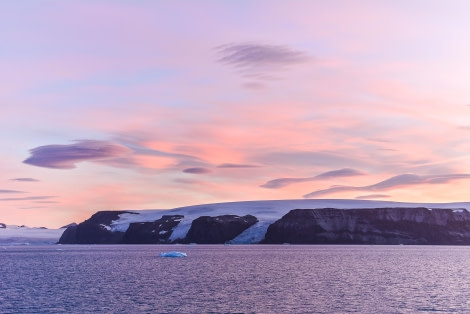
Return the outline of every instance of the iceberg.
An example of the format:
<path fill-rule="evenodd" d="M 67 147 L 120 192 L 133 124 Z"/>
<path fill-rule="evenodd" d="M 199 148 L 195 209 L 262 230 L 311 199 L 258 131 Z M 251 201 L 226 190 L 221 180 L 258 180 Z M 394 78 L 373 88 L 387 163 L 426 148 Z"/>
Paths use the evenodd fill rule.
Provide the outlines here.
<path fill-rule="evenodd" d="M 173 252 L 169 252 L 161 253 L 158 255 L 161 257 L 187 257 L 187 254 L 183 252 L 171 251 Z"/>

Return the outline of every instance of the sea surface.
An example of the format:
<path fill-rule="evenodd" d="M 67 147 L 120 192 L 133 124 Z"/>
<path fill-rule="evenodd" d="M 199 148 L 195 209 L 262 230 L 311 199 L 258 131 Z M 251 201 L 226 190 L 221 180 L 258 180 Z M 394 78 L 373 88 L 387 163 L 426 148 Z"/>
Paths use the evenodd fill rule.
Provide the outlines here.
<path fill-rule="evenodd" d="M 355 246 L 291 245 L 160 245 L 109 246 L 51 245 L 47 246 L 0 247 L 0 313 L 201 313 L 350 313 L 386 313 L 449 312 L 470 313 L 470 247 L 426 246 Z M 178 251 L 188 253 L 186 258 L 159 257 L 160 252 Z"/>

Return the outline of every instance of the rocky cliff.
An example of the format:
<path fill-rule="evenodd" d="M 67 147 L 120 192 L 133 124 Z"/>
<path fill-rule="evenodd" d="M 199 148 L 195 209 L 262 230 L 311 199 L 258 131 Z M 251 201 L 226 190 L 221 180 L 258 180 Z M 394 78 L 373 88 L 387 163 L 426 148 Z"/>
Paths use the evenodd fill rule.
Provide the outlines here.
<path fill-rule="evenodd" d="M 87 220 L 77 225 L 72 225 L 66 228 L 59 240 L 58 244 L 116 244 L 121 242 L 124 232 L 110 230 L 110 224 L 115 220 L 119 219 L 119 216 L 124 213 L 131 213 L 124 211 L 99 211 L 93 215 Z"/>
<path fill-rule="evenodd" d="M 430 209 L 419 207 L 417 208 L 387 208 L 365 209 L 350 209 L 346 210 L 330 208 L 316 209 L 296 209 L 289 212 L 273 224 L 269 226 L 263 243 L 274 244 L 284 243 L 301 244 L 411 244 L 460 245 L 470 245 L 470 214 L 467 210 L 443 209 Z"/>
<path fill-rule="evenodd" d="M 222 244 L 231 240 L 248 228 L 258 222 L 257 218 L 251 215 L 247 215 L 242 217 L 235 215 L 224 215 L 215 217 L 205 216 L 199 217 L 193 221 L 184 241 L 188 243 L 211 244 Z"/>
<path fill-rule="evenodd" d="M 200 217 L 192 221 L 190 229 L 185 237 L 172 240 L 170 238 L 174 229 L 184 217 L 183 215 L 164 215 L 159 219 L 149 222 L 135 222 L 131 223 L 125 232 L 112 229 L 111 225 L 114 220 L 118 220 L 120 215 L 129 212 L 115 211 L 99 212 L 95 214 L 89 219 L 77 225 L 71 225 L 64 232 L 58 243 L 61 244 L 160 244 L 183 243 L 214 244 L 222 244 L 231 240 L 258 221 L 256 217 L 248 215 L 242 217 L 235 215 L 225 215 L 213 217 L 205 216 Z"/>
<path fill-rule="evenodd" d="M 128 228 L 123 237 L 120 243 L 127 244 L 167 244 L 171 243 L 170 237 L 174 229 L 185 216 L 179 215 L 164 215 L 159 219 L 152 222 L 141 222 L 131 223 Z"/>

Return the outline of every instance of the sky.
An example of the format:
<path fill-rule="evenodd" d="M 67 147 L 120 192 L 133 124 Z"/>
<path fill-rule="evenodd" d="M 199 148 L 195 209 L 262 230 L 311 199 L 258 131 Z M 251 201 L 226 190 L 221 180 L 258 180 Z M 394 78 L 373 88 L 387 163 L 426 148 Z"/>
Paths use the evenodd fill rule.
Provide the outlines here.
<path fill-rule="evenodd" d="M 11 1 L 0 1 L 0 155 L 0 222 L 57 228 L 69 223 L 83 221 L 98 210 L 165 209 L 194 204 L 252 200 L 316 198 L 321 199 L 367 199 L 413 202 L 441 202 L 470 201 L 470 37 L 469 0 L 415 0 L 411 1 L 357 0 L 153 1 L 92 0 L 74 1 Z"/>

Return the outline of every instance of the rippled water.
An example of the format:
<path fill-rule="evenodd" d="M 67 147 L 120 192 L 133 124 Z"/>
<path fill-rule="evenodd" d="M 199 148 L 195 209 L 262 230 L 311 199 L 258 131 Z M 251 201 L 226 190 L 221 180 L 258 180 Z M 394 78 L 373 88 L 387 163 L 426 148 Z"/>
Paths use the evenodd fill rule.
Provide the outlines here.
<path fill-rule="evenodd" d="M 264 245 L 126 246 L 65 246 L 0 247 L 0 313 L 32 313 L 63 312 L 86 313 L 93 312 L 146 313 L 257 312 L 261 313 L 300 312 L 326 313 L 337 312 L 385 313 L 448 312 L 470 312 L 470 247 L 394 246 L 314 246 Z M 175 250 L 186 252 L 187 258 L 161 258 L 158 253 Z"/>

